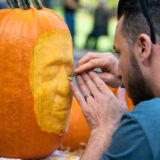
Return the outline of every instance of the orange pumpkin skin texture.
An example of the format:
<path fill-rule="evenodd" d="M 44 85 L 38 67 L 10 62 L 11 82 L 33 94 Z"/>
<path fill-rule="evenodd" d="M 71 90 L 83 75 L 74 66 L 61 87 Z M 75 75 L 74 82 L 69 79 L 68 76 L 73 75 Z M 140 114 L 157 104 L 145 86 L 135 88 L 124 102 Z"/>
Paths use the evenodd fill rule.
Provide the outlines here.
<path fill-rule="evenodd" d="M 67 120 L 69 116 L 69 112 L 72 97 L 69 89 L 69 83 L 67 80 L 67 74 L 71 74 L 73 65 L 72 52 L 72 40 L 67 26 L 61 18 L 53 11 L 44 8 L 39 10 L 32 8 L 25 10 L 17 8 L 18 9 L 6 9 L 0 11 L 0 87 L 0 157 L 31 159 L 43 158 L 51 153 L 58 148 L 63 138 L 67 128 Z M 60 84 L 65 79 L 66 86 L 63 93 L 60 93 L 61 88 L 54 90 L 53 84 L 49 84 L 48 75 L 47 76 L 35 69 L 39 65 L 36 61 L 44 62 L 38 57 L 38 52 L 42 52 L 39 55 L 45 54 L 45 50 L 46 48 L 46 54 L 53 57 L 43 60 L 47 63 L 51 63 L 47 59 L 54 59 L 54 54 L 64 53 L 68 59 L 63 63 L 69 66 L 67 70 L 63 71 L 65 77 L 57 76 Z M 61 105 L 64 100 L 65 102 L 64 108 L 61 108 L 62 112 L 58 110 L 57 113 L 57 118 L 52 125 L 51 118 L 55 113 L 51 114 L 50 113 L 52 106 L 51 102 L 53 97 L 61 94 L 65 98 L 62 100 L 58 98 L 57 104 Z M 40 83 L 44 82 L 49 86 L 43 89 L 36 86 L 36 74 L 39 74 L 41 81 Z M 48 94 L 53 91 L 54 92 L 50 100 L 46 98 Z M 63 122 L 58 126 L 55 125 L 58 120 Z M 59 72 L 63 70 L 64 66 L 60 66 Z M 40 99 L 42 95 L 42 102 L 35 102 Z M 48 46 L 44 46 L 49 44 L 51 49 L 47 50 Z M 48 52 L 53 50 L 53 56 Z M 58 41 L 64 37 L 65 37 L 64 41 Z M 48 102 L 47 106 L 44 102 Z M 64 62 L 59 61 L 60 64 Z M 54 40 L 49 43 L 53 38 Z M 41 49 L 43 46 L 45 49 Z M 63 82 L 61 86 L 64 86 Z M 53 90 L 47 89 L 49 88 L 53 89 Z M 43 44 L 41 48 L 41 43 Z M 53 126 L 53 128 L 49 127 Z"/>
<path fill-rule="evenodd" d="M 81 111 L 80 106 L 74 97 L 72 103 L 70 118 L 69 123 L 69 129 L 65 137 L 62 145 L 62 149 L 68 149 L 72 151 L 80 149 L 84 149 L 85 147 L 84 143 L 85 144 L 87 144 L 90 133 L 90 129 Z M 128 107 L 129 111 L 131 111 L 134 107 L 131 100 L 127 95 L 127 92 L 126 95 L 126 100 Z M 115 95 L 118 89 L 114 88 L 109 87 L 112 91 Z"/>

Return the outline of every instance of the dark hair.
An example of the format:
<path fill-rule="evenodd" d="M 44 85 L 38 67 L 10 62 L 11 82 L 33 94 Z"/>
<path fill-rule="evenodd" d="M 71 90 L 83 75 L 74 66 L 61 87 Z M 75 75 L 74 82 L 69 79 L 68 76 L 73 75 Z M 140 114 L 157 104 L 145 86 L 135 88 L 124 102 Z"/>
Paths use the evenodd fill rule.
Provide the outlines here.
<path fill-rule="evenodd" d="M 136 40 L 139 34 L 144 33 L 150 36 L 151 31 L 148 22 L 143 14 L 142 9 L 140 4 L 140 0 L 119 0 L 118 9 L 118 19 L 120 19 L 124 14 L 124 20 L 122 28 L 122 32 L 125 37 L 126 37 L 128 42 L 131 44 L 133 44 Z M 160 37 L 160 0 L 145 0 L 146 2 L 149 13 L 150 16 L 153 24 L 156 35 L 156 36 Z"/>

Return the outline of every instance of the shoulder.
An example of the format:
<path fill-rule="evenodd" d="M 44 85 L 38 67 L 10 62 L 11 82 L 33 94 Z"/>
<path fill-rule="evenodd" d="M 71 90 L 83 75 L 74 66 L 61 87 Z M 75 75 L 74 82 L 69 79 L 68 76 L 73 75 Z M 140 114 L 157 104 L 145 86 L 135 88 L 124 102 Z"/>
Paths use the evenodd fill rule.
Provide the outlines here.
<path fill-rule="evenodd" d="M 112 140 L 110 146 L 104 153 L 102 157 L 102 159 L 110 159 L 115 158 L 115 160 L 122 159 L 127 159 L 132 160 L 139 159 L 152 160 L 157 158 L 160 154 L 160 145 L 159 141 L 160 137 L 160 100 L 159 98 L 155 98 L 150 100 L 142 102 L 137 105 L 133 111 L 127 113 L 123 116 L 120 124 L 116 131 L 112 137 Z"/>
<path fill-rule="evenodd" d="M 159 157 L 160 155 L 160 145 L 159 141 L 160 137 L 160 98 L 155 98 L 153 99 L 139 103 L 135 108 L 134 110 L 125 114 L 122 120 L 128 118 L 134 119 L 140 127 L 144 134 L 153 153 L 154 156 L 155 154 L 155 157 Z"/>
<path fill-rule="evenodd" d="M 155 123 L 155 125 L 160 126 L 160 98 L 155 98 L 150 100 L 144 101 L 142 102 L 137 105 L 132 111 L 127 113 L 123 116 L 122 120 L 123 122 L 123 119 L 130 118 L 135 120 L 140 126 L 145 128 L 147 127 L 151 127 L 151 128 L 153 127 L 153 123 Z"/>
<path fill-rule="evenodd" d="M 127 116 L 127 113 L 123 118 L 119 126 L 115 132 L 112 137 L 111 143 L 108 149 L 105 151 L 104 152 L 102 157 L 101 160 L 109 160 L 113 159 L 117 160 L 121 159 L 125 160 L 129 160 L 142 159 L 149 160 L 153 159 L 153 157 L 152 150 L 150 146 L 143 130 L 139 124 L 135 119 L 130 116 Z M 143 154 L 146 153 L 145 155 Z"/>
<path fill-rule="evenodd" d="M 127 112 L 129 113 L 133 114 L 132 113 L 136 115 L 137 114 L 142 111 L 145 111 L 145 113 L 150 113 L 147 111 L 152 111 L 153 114 L 155 111 L 158 112 L 156 111 L 160 112 L 160 98 L 155 98 L 141 102 L 138 104 L 136 106 L 131 112 Z"/>
<path fill-rule="evenodd" d="M 132 119 L 137 122 L 137 123 L 142 129 L 146 135 L 149 140 L 154 136 L 156 138 L 160 139 L 160 106 L 160 98 L 155 98 L 150 100 L 149 100 L 139 103 L 133 110 L 133 111 L 127 113 L 123 116 L 122 121 L 129 118 L 130 119 Z M 153 142 L 153 139 L 152 140 Z"/>

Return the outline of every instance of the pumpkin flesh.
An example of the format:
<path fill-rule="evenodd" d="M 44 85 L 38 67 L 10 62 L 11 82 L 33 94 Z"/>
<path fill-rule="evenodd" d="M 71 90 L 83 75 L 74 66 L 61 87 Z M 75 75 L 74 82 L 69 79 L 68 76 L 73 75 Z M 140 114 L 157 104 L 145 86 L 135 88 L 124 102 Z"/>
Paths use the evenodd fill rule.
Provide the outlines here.
<path fill-rule="evenodd" d="M 54 31 L 53 33 L 45 33 L 39 36 L 38 40 L 35 47 L 32 55 L 31 66 L 30 78 L 33 94 L 34 96 L 35 108 L 34 108 L 39 124 L 44 131 L 57 133 L 59 135 L 63 135 L 68 126 L 69 111 L 71 104 L 71 98 L 72 98 L 70 90 L 68 77 L 72 72 L 72 56 L 69 43 L 68 42 L 69 32 Z"/>

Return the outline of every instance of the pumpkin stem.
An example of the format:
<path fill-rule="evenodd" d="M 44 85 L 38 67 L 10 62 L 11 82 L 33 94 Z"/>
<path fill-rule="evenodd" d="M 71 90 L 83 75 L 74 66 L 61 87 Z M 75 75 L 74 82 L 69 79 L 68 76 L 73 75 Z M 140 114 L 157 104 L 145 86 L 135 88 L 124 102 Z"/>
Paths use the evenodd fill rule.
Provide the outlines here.
<path fill-rule="evenodd" d="M 30 8 L 30 4 L 31 4 L 37 9 L 42 9 L 43 8 L 43 4 L 41 0 L 7 0 L 7 2 L 10 8 L 12 9 L 16 8 L 20 8 L 26 10 Z"/>
<path fill-rule="evenodd" d="M 40 0 L 31 0 L 31 1 L 33 5 L 36 9 L 42 9 L 43 7 L 42 1 Z"/>
<path fill-rule="evenodd" d="M 19 7 L 22 9 L 26 10 L 30 8 L 30 4 L 29 4 L 28 0 L 17 0 L 18 2 Z"/>
<path fill-rule="evenodd" d="M 17 0 L 7 0 L 7 2 L 9 6 L 11 9 L 18 8 L 19 8 Z"/>

